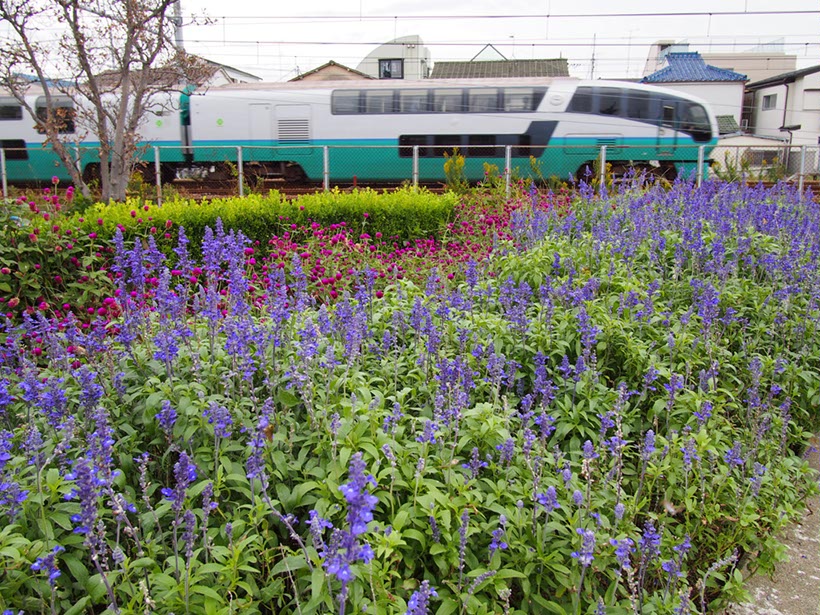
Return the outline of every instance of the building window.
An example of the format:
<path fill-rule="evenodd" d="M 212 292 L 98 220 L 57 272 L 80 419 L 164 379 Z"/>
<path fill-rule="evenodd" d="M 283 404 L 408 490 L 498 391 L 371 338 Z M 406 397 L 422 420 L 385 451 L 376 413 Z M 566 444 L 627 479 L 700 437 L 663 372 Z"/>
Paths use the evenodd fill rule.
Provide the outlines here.
<path fill-rule="evenodd" d="M 404 79 L 403 70 L 403 59 L 379 59 L 379 79 Z"/>
<path fill-rule="evenodd" d="M 762 99 L 762 110 L 768 110 L 775 109 L 777 102 L 777 94 L 773 94 L 769 95 L 764 95 Z"/>

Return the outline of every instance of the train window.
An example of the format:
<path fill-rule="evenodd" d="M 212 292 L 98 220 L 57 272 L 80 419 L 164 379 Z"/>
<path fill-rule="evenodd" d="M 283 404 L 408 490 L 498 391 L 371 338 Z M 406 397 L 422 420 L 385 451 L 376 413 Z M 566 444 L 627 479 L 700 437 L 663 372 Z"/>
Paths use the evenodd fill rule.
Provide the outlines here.
<path fill-rule="evenodd" d="M 64 134 L 70 134 L 75 132 L 75 119 L 76 113 L 73 107 L 73 101 L 67 97 L 52 97 L 50 114 L 46 99 L 43 95 L 37 99 L 35 103 L 35 111 L 37 118 L 40 122 L 54 122 L 59 133 Z M 38 125 L 36 129 L 38 133 L 44 134 L 46 131 L 44 126 Z"/>
<path fill-rule="evenodd" d="M 567 111 L 573 113 L 592 113 L 593 103 L 593 99 L 592 88 L 588 87 L 578 87 L 570 102 Z"/>
<path fill-rule="evenodd" d="M 654 119 L 654 114 L 652 111 L 652 106 L 653 98 L 649 92 L 639 91 L 629 91 L 627 99 L 627 117 L 631 119 L 640 120 L 649 120 Z"/>
<path fill-rule="evenodd" d="M 499 91 L 497 88 L 484 88 L 480 89 L 472 89 L 468 91 L 468 110 L 472 113 L 490 113 L 499 111 L 498 99 Z"/>
<path fill-rule="evenodd" d="M 503 149 L 492 146 L 498 141 L 498 137 L 494 135 L 470 135 L 468 138 L 468 147 L 466 151 L 466 155 L 472 157 L 503 157 Z"/>
<path fill-rule="evenodd" d="M 504 111 L 508 112 L 529 111 L 534 111 L 540 102 L 545 90 L 532 88 L 505 88 L 503 94 L 504 101 L 503 106 Z"/>
<path fill-rule="evenodd" d="M 663 101 L 661 121 L 662 126 L 670 128 L 676 129 L 676 114 L 674 101 L 665 100 Z"/>
<path fill-rule="evenodd" d="M 442 89 L 433 91 L 433 111 L 441 113 L 463 113 L 462 90 L 458 89 Z"/>
<path fill-rule="evenodd" d="M 21 139 L 9 139 L 7 140 L 0 140 L 0 146 L 4 151 L 6 160 L 28 160 L 28 152 L 25 141 Z"/>
<path fill-rule="evenodd" d="M 681 105 L 681 119 L 680 130 L 690 134 L 695 141 L 700 142 L 710 141 L 712 135 L 711 126 L 708 115 L 705 109 L 702 105 L 690 102 L 683 102 Z"/>
<path fill-rule="evenodd" d="M 16 99 L 10 98 L 0 98 L 0 121 L 15 120 L 21 120 L 23 117 L 23 111 L 22 107 Z"/>
<path fill-rule="evenodd" d="M 428 94 L 428 90 L 399 90 L 399 113 L 424 113 L 429 111 Z"/>
<path fill-rule="evenodd" d="M 393 112 L 393 103 L 394 95 L 392 90 L 385 91 L 378 90 L 374 91 L 367 91 L 364 93 L 365 99 L 365 113 L 370 114 L 381 114 Z"/>
<path fill-rule="evenodd" d="M 359 102 L 360 96 L 360 91 L 333 91 L 331 99 L 331 108 L 332 114 L 357 114 L 361 111 Z"/>
<path fill-rule="evenodd" d="M 426 135 L 401 135 L 399 138 L 399 156 L 405 158 L 413 158 L 413 146 L 419 146 L 419 157 L 426 157 L 429 155 L 427 146 L 428 138 Z"/>
<path fill-rule="evenodd" d="M 600 114 L 617 116 L 621 114 L 621 100 L 622 92 L 621 88 L 599 88 L 598 91 L 598 109 Z"/>
<path fill-rule="evenodd" d="M 441 157 L 446 154 L 452 156 L 454 152 L 460 145 L 461 137 L 457 135 L 434 135 L 434 144 L 438 147 L 434 147 L 432 153 L 434 157 Z"/>
<path fill-rule="evenodd" d="M 532 138 L 530 134 L 522 134 L 518 136 L 518 147 L 514 147 L 511 152 L 511 156 L 516 157 L 522 157 L 529 158 L 532 154 Z"/>

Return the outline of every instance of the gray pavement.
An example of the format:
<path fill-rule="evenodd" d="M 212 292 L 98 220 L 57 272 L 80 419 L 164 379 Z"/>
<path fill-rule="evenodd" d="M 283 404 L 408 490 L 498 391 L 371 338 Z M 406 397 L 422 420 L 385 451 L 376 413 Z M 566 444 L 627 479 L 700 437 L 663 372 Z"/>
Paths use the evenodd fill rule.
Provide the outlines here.
<path fill-rule="evenodd" d="M 820 615 L 820 495 L 809 500 L 806 514 L 802 521 L 784 529 L 780 539 L 786 544 L 789 560 L 778 564 L 773 577 L 757 574 L 747 580 L 747 588 L 752 596 L 752 600 L 742 604 L 732 604 L 724 611 L 723 615 Z M 819 443 L 815 438 L 809 453 L 809 461 L 815 469 L 820 469 Z"/>

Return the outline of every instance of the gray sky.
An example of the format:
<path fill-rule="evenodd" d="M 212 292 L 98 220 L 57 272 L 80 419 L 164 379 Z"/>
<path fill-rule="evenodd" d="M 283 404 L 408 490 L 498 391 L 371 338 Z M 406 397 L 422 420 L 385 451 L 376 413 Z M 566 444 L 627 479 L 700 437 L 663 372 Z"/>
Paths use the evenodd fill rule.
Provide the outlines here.
<path fill-rule="evenodd" d="M 641 0 L 614 2 L 607 0 L 417 0 L 309 0 L 287 3 L 264 0 L 181 0 L 184 18 L 208 16 L 209 25 L 185 25 L 184 35 L 186 50 L 258 75 L 270 81 L 285 80 L 332 60 L 353 68 L 376 46 L 399 36 L 420 35 L 435 60 L 470 60 L 489 42 L 508 58 L 568 58 L 571 76 L 590 77 L 593 54 L 595 59 L 595 77 L 640 77 L 651 42 L 662 39 L 690 42 L 690 49 L 703 52 L 742 51 L 775 41 L 783 42 L 782 50 L 797 55 L 797 68 L 820 64 L 820 6 L 816 0 L 694 0 L 675 3 Z M 789 11 L 818 11 L 813 14 L 785 14 Z M 644 15 L 617 16 L 612 13 L 639 13 Z M 776 10 L 779 14 L 753 14 Z M 713 14 L 681 15 L 700 12 Z"/>

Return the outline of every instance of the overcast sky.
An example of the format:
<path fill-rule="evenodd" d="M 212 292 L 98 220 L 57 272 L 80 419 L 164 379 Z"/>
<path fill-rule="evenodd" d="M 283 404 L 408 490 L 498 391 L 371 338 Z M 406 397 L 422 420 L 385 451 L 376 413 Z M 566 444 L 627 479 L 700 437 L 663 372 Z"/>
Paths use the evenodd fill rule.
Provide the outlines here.
<path fill-rule="evenodd" d="M 311 0 L 292 2 L 265 0 L 181 0 L 184 19 L 209 17 L 209 25 L 186 25 L 183 30 L 186 50 L 252 73 L 272 81 L 286 80 L 332 60 L 353 68 L 378 45 L 400 36 L 419 35 L 431 50 L 432 60 L 470 60 L 489 42 L 509 59 L 567 57 L 571 76 L 591 77 L 594 56 L 594 77 L 640 77 L 651 42 L 662 39 L 690 42 L 690 49 L 705 52 L 748 50 L 773 41 L 783 42 L 782 50 L 798 55 L 798 68 L 820 63 L 820 4 L 815 0 L 694 0 L 683 2 L 585 0 Z M 811 14 L 786 14 L 790 11 L 815 11 Z M 776 9 L 780 14 L 753 14 Z M 631 16 L 612 15 L 632 12 Z"/>

